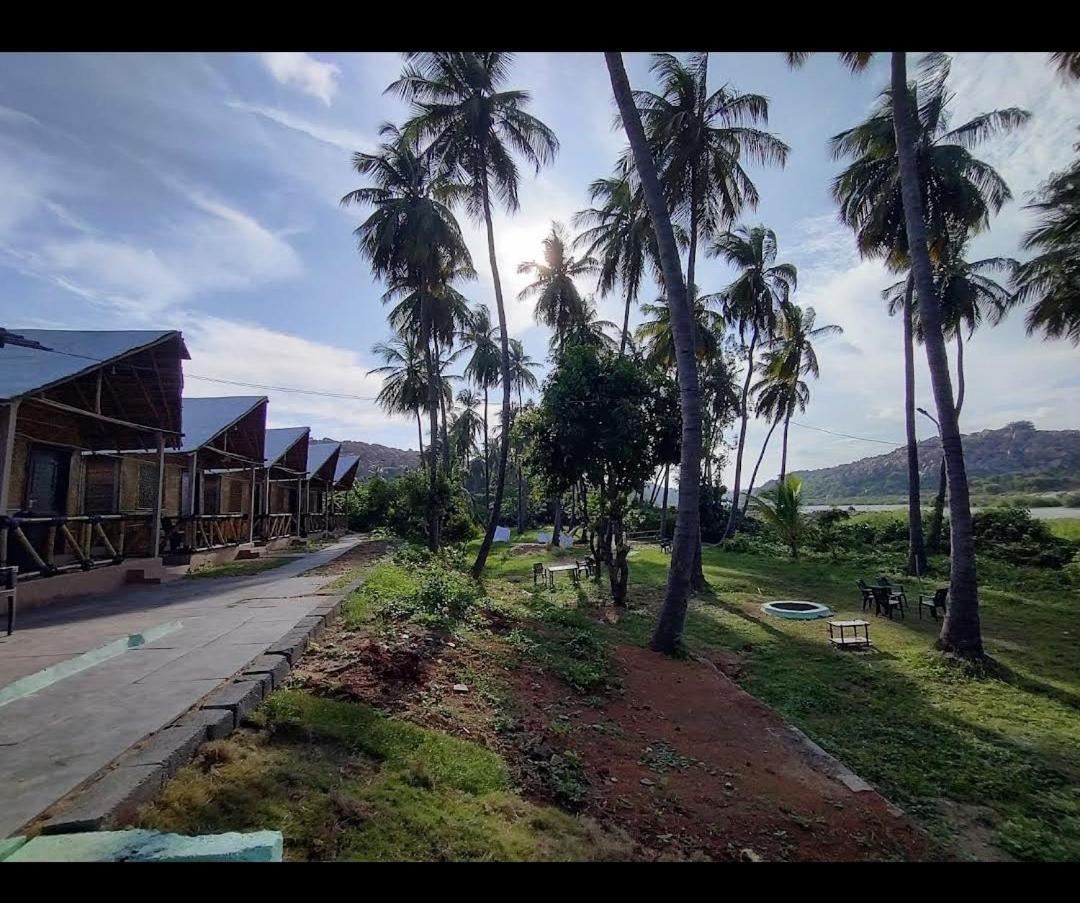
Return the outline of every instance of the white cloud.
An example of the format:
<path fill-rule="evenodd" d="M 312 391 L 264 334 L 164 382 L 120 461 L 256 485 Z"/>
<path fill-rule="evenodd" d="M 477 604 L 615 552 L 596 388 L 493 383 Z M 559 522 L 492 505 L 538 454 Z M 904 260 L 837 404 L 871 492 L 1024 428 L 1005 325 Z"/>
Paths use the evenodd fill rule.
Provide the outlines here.
<path fill-rule="evenodd" d="M 186 395 L 265 394 L 270 398 L 268 426 L 275 427 L 309 425 L 315 437 L 391 442 L 403 447 L 415 446 L 415 427 L 409 418 L 389 418 L 373 401 L 382 385 L 379 375 L 366 375 L 372 364 L 355 351 L 303 338 L 259 325 L 200 315 L 181 324 L 193 360 L 185 366 L 190 373 L 221 379 L 355 396 L 365 399 L 332 397 L 233 386 L 189 377 L 184 385 Z"/>
<path fill-rule="evenodd" d="M 322 62 L 303 52 L 265 52 L 260 55 L 263 64 L 279 83 L 295 86 L 306 93 L 319 99 L 326 105 L 330 105 L 337 91 L 340 69 L 336 64 Z"/>
<path fill-rule="evenodd" d="M 368 136 L 358 131 L 333 125 L 318 123 L 282 110 L 267 106 L 232 100 L 227 102 L 228 107 L 264 118 L 284 127 L 304 134 L 313 139 L 349 153 L 356 151 L 371 151 L 375 145 Z"/>

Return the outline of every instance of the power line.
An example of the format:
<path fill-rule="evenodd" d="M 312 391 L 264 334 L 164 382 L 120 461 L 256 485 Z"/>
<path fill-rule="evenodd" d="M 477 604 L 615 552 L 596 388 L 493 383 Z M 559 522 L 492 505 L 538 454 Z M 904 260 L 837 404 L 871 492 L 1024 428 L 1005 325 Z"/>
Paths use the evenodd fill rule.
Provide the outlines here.
<path fill-rule="evenodd" d="M 802 428 L 816 431 L 836 436 L 855 440 L 887 445 L 894 448 L 903 445 L 902 443 L 851 435 L 812 426 L 792 420 L 791 423 Z"/>

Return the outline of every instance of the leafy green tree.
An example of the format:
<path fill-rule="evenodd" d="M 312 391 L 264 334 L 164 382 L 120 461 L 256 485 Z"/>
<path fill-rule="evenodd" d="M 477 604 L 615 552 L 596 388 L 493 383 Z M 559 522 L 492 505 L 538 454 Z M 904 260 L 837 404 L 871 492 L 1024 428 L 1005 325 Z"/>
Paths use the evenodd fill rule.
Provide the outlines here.
<path fill-rule="evenodd" d="M 797 286 L 797 268 L 790 263 L 777 263 L 777 241 L 774 231 L 763 226 L 741 227 L 717 236 L 707 252 L 740 271 L 738 277 L 717 295 L 724 319 L 737 333 L 745 349 L 747 369 L 740 400 L 740 427 L 736 453 L 731 512 L 725 534 L 730 535 L 735 529 L 742 475 L 742 462 L 750 410 L 749 396 L 754 369 L 754 355 L 760 341 L 770 341 L 776 331 L 778 314 Z"/>
<path fill-rule="evenodd" d="M 1023 237 L 1024 250 L 1039 252 L 1036 256 L 1016 268 L 1014 278 L 1019 302 L 1032 304 L 1026 322 L 1028 334 L 1041 331 L 1045 338 L 1066 338 L 1075 345 L 1080 344 L 1080 156 L 1066 170 L 1053 174 L 1041 188 L 1034 203 L 1028 206 L 1040 213 L 1039 224 Z M 1071 57 L 1071 71 L 1077 76 L 1079 54 L 1058 54 Z"/>
<path fill-rule="evenodd" d="M 439 197 L 453 194 L 459 186 L 439 171 L 430 151 L 420 151 L 416 141 L 389 124 L 379 130 L 384 140 L 374 154 L 358 152 L 353 155 L 354 170 L 371 179 L 373 184 L 347 193 L 341 203 L 371 206 L 374 210 L 355 231 L 360 254 L 367 259 L 375 276 L 416 291 L 420 307 L 419 328 L 427 373 L 428 404 L 431 427 L 429 465 L 431 509 L 428 516 L 428 546 L 434 551 L 439 545 L 439 515 L 436 506 L 435 478 L 439 456 L 438 423 L 439 401 L 433 311 L 445 293 L 447 274 L 473 275 L 472 263 L 459 226 L 450 208 Z"/>
<path fill-rule="evenodd" d="M 661 376 L 609 351 L 590 346 L 570 345 L 565 349 L 556 368 L 545 383 L 536 415 L 528 419 L 530 462 L 533 470 L 544 475 L 545 482 L 554 492 L 565 491 L 583 479 L 594 491 L 596 500 L 596 530 L 599 558 L 607 567 L 612 596 L 616 605 L 625 606 L 629 574 L 627 559 L 629 548 L 624 523 L 633 490 L 655 470 L 662 450 L 670 454 L 672 449 L 660 447 L 677 415 L 663 407 L 674 408 L 675 393 L 663 390 Z"/>
<path fill-rule="evenodd" d="M 802 511 L 802 479 L 792 473 L 782 482 L 773 488 L 751 498 L 752 503 L 766 522 L 789 549 L 792 558 L 798 559 L 799 548 L 806 530 L 806 523 Z"/>
<path fill-rule="evenodd" d="M 657 168 L 639 115 L 620 52 L 605 52 L 605 60 L 622 124 L 626 133 L 657 242 L 665 290 L 670 310 L 676 357 L 682 429 L 678 511 L 664 603 L 649 646 L 654 650 L 672 655 L 680 650 L 693 568 L 700 541 L 700 515 L 701 403 L 694 343 L 694 327 L 674 231 L 657 173 Z"/>
<path fill-rule="evenodd" d="M 537 171 L 555 158 L 559 144 L 552 130 L 525 110 L 531 96 L 524 90 L 504 90 L 513 55 L 502 51 L 407 52 L 408 65 L 391 88 L 413 104 L 413 114 L 406 126 L 407 132 L 430 140 L 432 151 L 444 169 L 454 175 L 454 182 L 464 184 L 463 198 L 470 215 L 484 222 L 500 332 L 502 398 L 500 451 L 495 494 L 484 538 L 471 571 L 475 579 L 482 575 L 500 516 L 508 455 L 511 392 L 508 336 L 501 280 L 499 274 L 492 217 L 492 198 L 512 211 L 518 208 L 518 171 L 513 155 L 520 156 Z"/>

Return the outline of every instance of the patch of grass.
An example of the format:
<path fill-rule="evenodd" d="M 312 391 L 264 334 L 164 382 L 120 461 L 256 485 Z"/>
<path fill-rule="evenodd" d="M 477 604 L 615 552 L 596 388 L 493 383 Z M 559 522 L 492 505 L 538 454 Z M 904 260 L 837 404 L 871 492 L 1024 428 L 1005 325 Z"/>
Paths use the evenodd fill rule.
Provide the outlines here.
<path fill-rule="evenodd" d="M 1075 541 L 1080 543 L 1080 518 L 1059 518 L 1055 519 L 1047 519 L 1045 522 L 1049 529 L 1057 536 Z"/>
<path fill-rule="evenodd" d="M 188 833 L 276 829 L 284 832 L 286 859 L 390 861 L 443 860 L 560 860 L 627 857 L 626 851 L 593 825 L 549 807 L 535 805 L 508 791 L 506 763 L 487 748 L 391 718 L 354 703 L 316 698 L 295 690 L 273 694 L 254 717 L 258 729 L 244 729 L 222 744 L 205 746 L 196 761 L 180 770 L 156 803 L 143 808 L 135 820 L 137 826 Z"/>
<path fill-rule="evenodd" d="M 286 557 L 274 557 L 276 558 L 254 559 L 228 562 L 223 564 L 206 566 L 189 572 L 186 577 L 196 579 L 217 578 L 247 576 L 256 574 L 282 566 L 293 559 Z"/>
<path fill-rule="evenodd" d="M 941 623 L 919 618 L 913 604 L 907 620 L 870 619 L 875 652 L 863 654 L 834 650 L 828 645 L 825 621 L 777 620 L 760 613 L 760 603 L 777 599 L 804 599 L 826 603 L 837 617 L 864 617 L 853 581 L 878 574 L 849 560 L 836 563 L 705 549 L 703 563 L 711 593 L 690 602 L 684 640 L 697 654 L 736 653 L 744 664 L 738 681 L 924 823 L 943 845 L 951 836 L 934 803 L 938 797 L 993 808 L 997 843 L 1012 855 L 1026 859 L 1059 860 L 1080 858 L 1080 668 L 1075 652 L 1078 595 L 1068 575 L 980 559 L 980 594 L 984 641 L 996 664 L 989 669 L 971 670 L 944 659 L 932 649 Z M 631 603 L 647 607 L 607 629 L 617 640 L 645 645 L 662 595 L 657 566 L 667 563 L 658 551 L 646 550 L 631 565 Z M 921 588 L 888 567 L 884 572 L 906 584 L 912 604 Z M 922 591 L 929 592 L 937 583 L 926 580 Z"/>

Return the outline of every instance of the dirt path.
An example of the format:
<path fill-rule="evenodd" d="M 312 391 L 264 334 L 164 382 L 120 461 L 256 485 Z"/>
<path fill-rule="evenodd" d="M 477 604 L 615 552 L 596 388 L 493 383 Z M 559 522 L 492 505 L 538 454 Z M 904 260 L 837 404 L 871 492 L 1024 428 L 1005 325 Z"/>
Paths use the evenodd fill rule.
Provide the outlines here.
<path fill-rule="evenodd" d="M 307 572 L 307 576 L 336 576 L 367 567 L 383 556 L 392 547 L 389 542 L 382 540 L 364 540 L 348 552 L 319 567 Z"/>
<path fill-rule="evenodd" d="M 583 762 L 590 786 L 584 811 L 602 822 L 624 830 L 645 847 L 680 858 L 704 855 L 713 859 L 819 860 L 926 858 L 927 848 L 923 835 L 874 791 L 854 792 L 823 772 L 777 714 L 705 664 L 664 658 L 646 650 L 623 646 L 614 651 L 625 689 L 621 697 L 597 709 L 567 698 L 566 687 L 539 671 L 521 677 L 517 695 L 526 708 L 525 729 L 550 735 L 553 722 Z"/>

